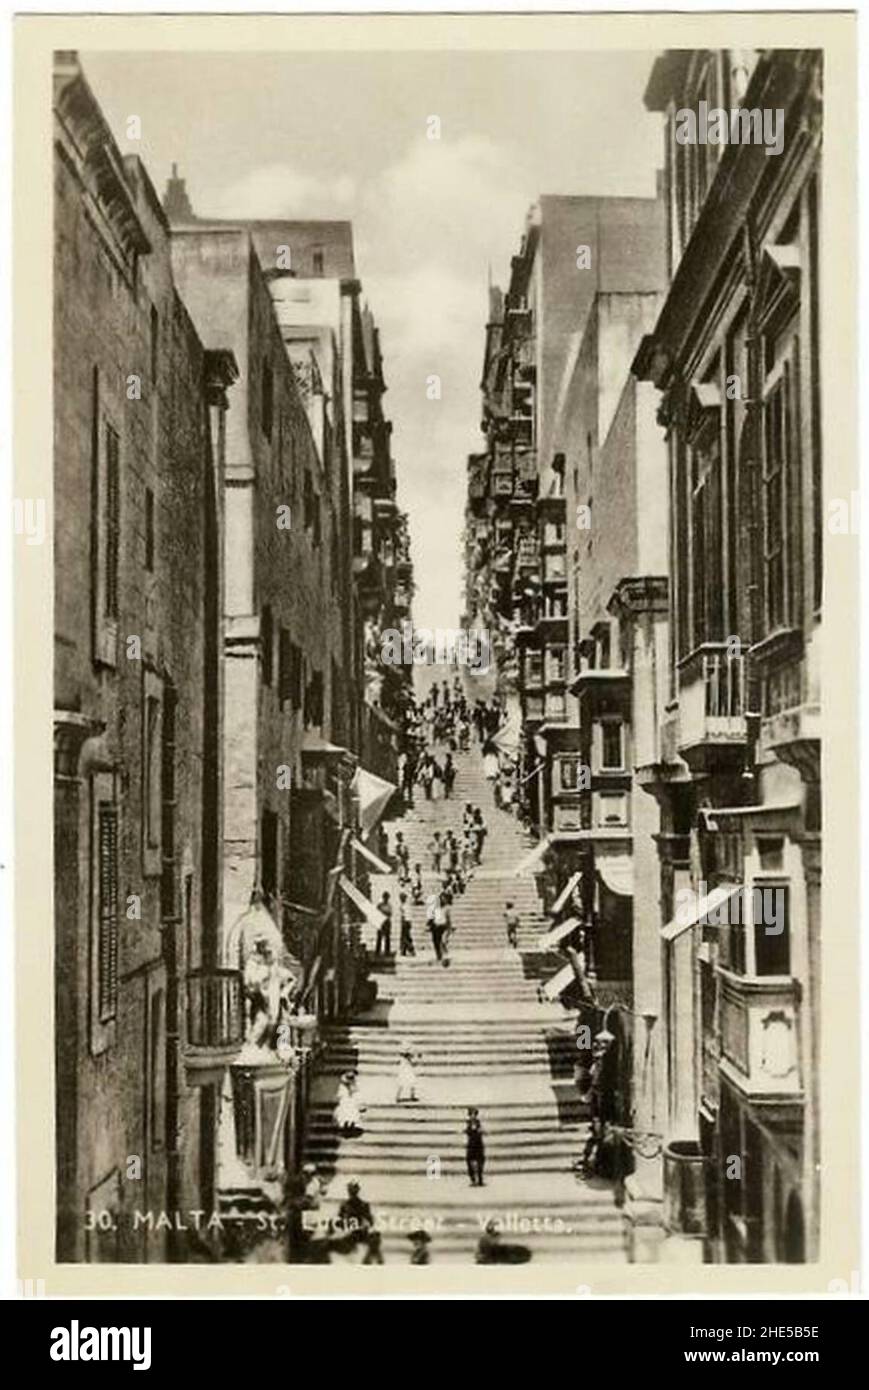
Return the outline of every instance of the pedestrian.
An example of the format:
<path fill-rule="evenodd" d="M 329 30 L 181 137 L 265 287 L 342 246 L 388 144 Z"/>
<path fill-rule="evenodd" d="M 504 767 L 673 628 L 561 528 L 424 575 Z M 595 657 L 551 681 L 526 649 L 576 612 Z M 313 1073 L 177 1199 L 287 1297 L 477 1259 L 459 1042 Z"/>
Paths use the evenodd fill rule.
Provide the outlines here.
<path fill-rule="evenodd" d="M 361 1197 L 359 1180 L 353 1179 L 347 1184 L 347 1196 L 339 1207 L 336 1224 L 342 1247 L 346 1250 L 354 1250 L 359 1243 L 368 1247 L 371 1234 L 374 1229 L 374 1218 L 370 1204 Z"/>
<path fill-rule="evenodd" d="M 436 959 L 440 960 L 440 929 L 438 920 L 440 900 L 439 892 L 435 891 L 429 895 L 426 904 L 426 927 L 430 934 Z"/>
<path fill-rule="evenodd" d="M 422 904 L 424 896 L 421 863 L 415 863 L 411 880 L 411 894 L 412 902 L 417 906 Z"/>
<path fill-rule="evenodd" d="M 402 832 L 398 831 L 396 835 L 394 854 L 398 867 L 398 877 L 399 883 L 406 882 L 409 878 L 409 851 L 404 839 Z"/>
<path fill-rule="evenodd" d="M 391 955 L 392 906 L 389 893 L 384 891 L 377 905 L 383 919 L 377 931 L 375 949 L 375 955 Z"/>
<path fill-rule="evenodd" d="M 483 743 L 482 751 L 483 755 L 484 772 L 487 780 L 492 781 L 497 777 L 499 769 L 499 763 L 497 747 L 489 736 Z"/>
<path fill-rule="evenodd" d="M 440 831 L 435 831 L 433 837 L 428 846 L 432 861 L 432 867 L 434 872 L 439 874 L 441 870 L 441 862 L 444 850 L 443 841 L 442 843 Z"/>
<path fill-rule="evenodd" d="M 445 843 L 447 851 L 448 868 L 454 871 L 459 867 L 459 860 L 460 854 L 458 841 L 452 831 L 448 830 L 445 837 Z"/>
<path fill-rule="evenodd" d="M 432 795 L 433 799 L 440 799 L 441 795 L 440 789 L 443 783 L 443 775 L 441 767 L 437 759 L 432 757 Z"/>
<path fill-rule="evenodd" d="M 446 755 L 442 774 L 445 800 L 451 798 L 453 788 L 456 776 L 456 769 L 453 761 L 452 754 L 448 752 Z"/>
<path fill-rule="evenodd" d="M 508 944 L 511 948 L 518 949 L 518 931 L 520 923 L 520 919 L 514 908 L 513 901 L 507 901 L 505 905 L 504 919 Z"/>
<path fill-rule="evenodd" d="M 485 1148 L 483 1130 L 479 1115 L 479 1110 L 475 1107 L 468 1107 L 465 1127 L 466 1149 L 466 1162 L 471 1186 L 484 1186 Z"/>
<path fill-rule="evenodd" d="M 406 1099 L 414 1103 L 418 1100 L 417 1089 L 417 1080 L 415 1068 L 417 1058 L 410 1041 L 405 1041 L 400 1045 L 396 1081 L 396 1091 L 395 1100 L 398 1105 Z"/>
<path fill-rule="evenodd" d="M 441 964 L 445 967 L 450 966 L 449 944 L 452 933 L 452 916 L 451 911 L 452 893 L 448 891 L 441 895 L 440 920 L 441 931 L 440 936 L 440 956 Z"/>
<path fill-rule="evenodd" d="M 419 779 L 422 784 L 426 800 L 431 800 L 432 796 L 432 786 L 434 777 L 433 760 L 430 754 L 426 753 L 423 760 L 419 776 Z"/>
<path fill-rule="evenodd" d="M 420 1228 L 408 1234 L 408 1238 L 412 1244 L 410 1263 L 414 1265 L 428 1265 L 430 1261 L 430 1253 L 429 1249 L 431 1238 L 427 1231 Z"/>
<path fill-rule="evenodd" d="M 407 893 L 401 892 L 399 898 L 400 956 L 415 956 L 415 949 L 412 936 L 412 919 L 407 903 Z"/>
<path fill-rule="evenodd" d="M 342 1076 L 338 1086 L 337 1101 L 334 1113 L 334 1122 L 341 1133 L 346 1136 L 361 1133 L 362 1127 L 361 1121 L 364 1110 L 358 1099 L 355 1073 L 347 1071 Z"/>

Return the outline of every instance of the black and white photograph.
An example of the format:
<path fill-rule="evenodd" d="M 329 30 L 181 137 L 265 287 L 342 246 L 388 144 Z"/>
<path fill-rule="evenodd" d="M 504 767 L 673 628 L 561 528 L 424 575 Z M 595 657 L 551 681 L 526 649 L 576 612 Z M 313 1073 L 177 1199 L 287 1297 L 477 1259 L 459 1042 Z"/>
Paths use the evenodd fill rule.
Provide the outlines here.
<path fill-rule="evenodd" d="M 615 46 L 509 38 L 463 44 L 376 41 L 357 15 L 358 46 L 287 42 L 211 44 L 208 18 L 190 18 L 194 44 L 126 42 L 123 18 L 67 47 L 58 23 L 43 128 L 50 142 L 51 494 L 15 498 L 16 545 L 50 548 L 51 606 L 42 613 L 53 695 L 53 800 L 41 855 L 54 920 L 41 925 L 53 985 L 39 1024 L 52 1069 L 50 1238 L 57 1266 L 287 1266 L 330 1266 L 337 1290 L 356 1265 L 457 1270 L 499 1265 L 571 1271 L 573 1291 L 628 1290 L 636 1265 L 698 1293 L 713 1266 L 816 1266 L 856 1199 L 856 1177 L 827 1205 L 825 1154 L 852 1078 L 823 1062 L 830 1035 L 858 1025 L 845 966 L 840 1018 L 824 1004 L 829 683 L 853 684 L 823 657 L 829 570 L 857 545 L 849 435 L 827 431 L 827 53 L 758 23 L 758 46 L 691 47 L 671 17 L 646 15 Z M 836 949 L 851 951 L 858 924 L 835 915 Z M 857 817 L 844 780 L 835 813 Z M 858 601 L 837 579 L 838 615 Z"/>

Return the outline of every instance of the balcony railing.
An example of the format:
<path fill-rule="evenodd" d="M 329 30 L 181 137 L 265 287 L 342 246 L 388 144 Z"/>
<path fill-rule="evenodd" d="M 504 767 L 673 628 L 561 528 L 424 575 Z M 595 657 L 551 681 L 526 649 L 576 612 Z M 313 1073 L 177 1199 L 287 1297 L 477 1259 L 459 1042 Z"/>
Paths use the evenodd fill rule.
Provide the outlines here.
<path fill-rule="evenodd" d="M 731 747 L 741 753 L 746 741 L 745 700 L 745 661 L 743 655 L 730 652 L 725 646 L 707 644 L 684 663 L 679 674 L 679 750 L 690 764 L 693 752 L 702 760 L 706 749 L 722 750 Z"/>
<path fill-rule="evenodd" d="M 702 673 L 705 695 L 705 711 L 707 719 L 729 719 L 743 716 L 745 705 L 744 700 L 745 666 L 743 657 L 725 652 L 703 653 L 702 662 Z"/>
<path fill-rule="evenodd" d="M 242 978 L 238 969 L 203 968 L 189 971 L 187 975 L 187 1046 L 196 1049 L 225 1051 L 240 1047 L 243 1037 Z"/>

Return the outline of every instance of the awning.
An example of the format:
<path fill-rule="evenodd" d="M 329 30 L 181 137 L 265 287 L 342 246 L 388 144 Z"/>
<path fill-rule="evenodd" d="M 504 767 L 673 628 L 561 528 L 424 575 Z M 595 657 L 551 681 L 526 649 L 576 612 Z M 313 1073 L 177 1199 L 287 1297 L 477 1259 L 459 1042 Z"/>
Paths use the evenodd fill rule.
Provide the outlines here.
<path fill-rule="evenodd" d="M 550 845 L 550 838 L 546 835 L 516 867 L 514 871 L 514 876 L 519 877 L 532 871 L 542 860 Z"/>
<path fill-rule="evenodd" d="M 543 985 L 543 993 L 550 1001 L 554 1001 L 567 989 L 570 984 L 579 984 L 572 964 L 567 964 Z"/>
<path fill-rule="evenodd" d="M 361 826 L 364 835 L 368 835 L 380 819 L 397 788 L 394 784 L 379 777 L 363 768 L 358 767 L 351 785 L 359 800 Z"/>
<path fill-rule="evenodd" d="M 613 855 L 595 854 L 595 869 L 604 884 L 611 892 L 623 896 L 633 896 L 634 886 L 633 858 L 629 855 Z"/>
<path fill-rule="evenodd" d="M 551 915 L 554 915 L 561 911 L 574 889 L 581 879 L 581 872 L 577 871 L 569 880 L 549 910 Z"/>
<path fill-rule="evenodd" d="M 493 737 L 493 741 L 499 750 L 510 757 L 518 756 L 521 738 L 521 721 L 517 711 L 511 711 L 505 723 Z"/>
<path fill-rule="evenodd" d="M 363 915 L 369 924 L 378 928 L 382 925 L 385 920 L 384 916 L 356 886 L 343 873 L 339 879 L 340 886 L 348 898 L 358 909 Z"/>
<path fill-rule="evenodd" d="M 563 940 L 574 932 L 581 924 L 579 918 L 571 917 L 554 927 L 538 938 L 537 945 L 544 947 L 556 946 Z"/>
<path fill-rule="evenodd" d="M 355 835 L 351 840 L 352 847 L 372 864 L 381 874 L 391 874 L 393 871 L 391 867 L 382 860 L 363 844 Z"/>
<path fill-rule="evenodd" d="M 719 885 L 704 897 L 694 895 L 692 904 L 679 912 L 662 930 L 662 936 L 665 941 L 671 942 L 711 914 L 717 912 L 731 898 L 742 891 L 740 886 L 728 883 Z"/>

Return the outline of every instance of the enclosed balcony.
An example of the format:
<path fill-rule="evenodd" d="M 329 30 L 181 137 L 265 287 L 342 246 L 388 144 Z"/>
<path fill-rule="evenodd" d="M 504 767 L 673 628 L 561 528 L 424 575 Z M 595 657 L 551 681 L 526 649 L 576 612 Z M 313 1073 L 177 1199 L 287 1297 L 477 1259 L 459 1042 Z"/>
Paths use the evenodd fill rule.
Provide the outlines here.
<path fill-rule="evenodd" d="M 783 1098 L 798 1102 L 803 1098 L 799 1050 L 799 989 L 792 978 L 745 976 L 719 969 L 720 990 L 721 1072 L 742 1093 L 757 1100 Z"/>
<path fill-rule="evenodd" d="M 184 1056 L 189 1083 L 206 1084 L 221 1077 L 224 1069 L 234 1061 L 242 1045 L 244 1028 L 242 982 L 241 972 L 237 969 L 204 967 L 187 972 L 187 1031 Z"/>
<path fill-rule="evenodd" d="M 679 673 L 679 712 L 678 751 L 694 771 L 732 770 L 742 762 L 747 740 L 745 709 L 745 660 L 741 653 L 736 654 L 725 644 L 703 644 L 682 663 Z"/>

